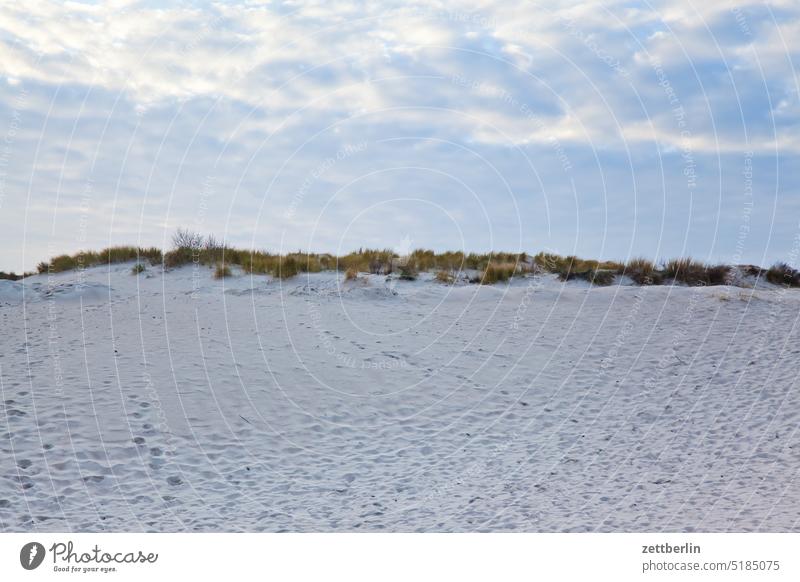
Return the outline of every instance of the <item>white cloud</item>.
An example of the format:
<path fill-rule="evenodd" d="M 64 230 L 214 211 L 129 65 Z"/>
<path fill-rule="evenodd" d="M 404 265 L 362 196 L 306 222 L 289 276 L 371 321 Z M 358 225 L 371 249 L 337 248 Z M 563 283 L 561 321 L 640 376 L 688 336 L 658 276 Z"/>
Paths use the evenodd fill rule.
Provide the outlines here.
<path fill-rule="evenodd" d="M 88 175 L 97 181 L 95 196 L 114 199 L 127 210 L 114 219 L 120 233 L 153 226 L 192 219 L 202 178 L 213 171 L 233 199 L 219 202 L 214 219 L 237 214 L 250 220 L 258 204 L 280 214 L 304 177 L 344 143 L 370 142 L 369 154 L 352 157 L 316 185 L 315 201 L 363 172 L 397 164 L 399 157 L 469 175 L 473 169 L 453 167 L 453 152 L 430 147 L 402 149 L 376 147 L 383 140 L 410 137 L 471 148 L 495 162 L 520 148 L 548 164 L 543 173 L 561 166 L 559 157 L 595 162 L 597 152 L 612 152 L 616 166 L 605 173 L 628 172 L 628 156 L 650 152 L 643 168 L 657 168 L 665 157 L 685 148 L 706 159 L 708 176 L 729 171 L 719 168 L 718 154 L 737 156 L 746 149 L 764 155 L 796 156 L 800 152 L 795 111 L 800 110 L 796 70 L 800 7 L 792 1 L 724 3 L 675 0 L 652 3 L 608 2 L 592 5 L 582 2 L 513 3 L 487 0 L 480 2 L 257 2 L 192 4 L 159 8 L 131 0 L 92 4 L 37 1 L 0 5 L 0 134 L 16 109 L 22 114 L 12 155 L 19 173 L 6 183 L 0 221 L 18 224 L 29 191 L 35 192 L 36 204 L 27 208 L 33 221 L 43 219 L 56 195 L 69 202 L 79 197 Z M 528 197 L 539 186 L 523 170 L 504 169 Z M 488 192 L 498 185 L 475 175 L 471 178 Z M 673 108 L 682 106 L 686 125 L 678 124 Z M 408 179 L 386 185 L 386 190 L 406 187 Z M 26 91 L 23 105 L 14 105 L 20 91 Z M 74 207 L 60 224 L 69 226 Z"/>

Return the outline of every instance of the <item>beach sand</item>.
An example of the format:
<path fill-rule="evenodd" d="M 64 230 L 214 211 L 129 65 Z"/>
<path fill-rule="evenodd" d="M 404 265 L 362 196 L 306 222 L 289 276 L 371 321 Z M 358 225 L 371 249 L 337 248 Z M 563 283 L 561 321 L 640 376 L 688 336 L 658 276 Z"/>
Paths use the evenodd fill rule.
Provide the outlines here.
<path fill-rule="evenodd" d="M 0 282 L 0 402 L 0 531 L 794 531 L 800 519 L 800 396 L 798 384 L 800 292 L 761 284 L 755 288 L 616 285 L 600 289 L 543 275 L 492 286 L 439 284 L 426 273 L 416 281 L 398 281 L 372 275 L 344 284 L 340 273 L 303 274 L 287 281 L 245 274 L 214 281 L 211 268 L 190 266 L 162 274 L 160 266 L 134 277 L 130 263 Z"/>

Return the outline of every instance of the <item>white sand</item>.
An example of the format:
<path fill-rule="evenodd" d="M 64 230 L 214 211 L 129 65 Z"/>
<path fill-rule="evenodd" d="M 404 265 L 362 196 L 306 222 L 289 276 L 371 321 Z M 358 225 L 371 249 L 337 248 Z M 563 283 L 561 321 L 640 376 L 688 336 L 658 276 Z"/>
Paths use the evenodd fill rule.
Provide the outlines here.
<path fill-rule="evenodd" d="M 376 276 L 339 287 L 339 276 L 328 272 L 281 283 L 262 276 L 213 281 L 210 269 L 188 267 L 162 275 L 156 267 L 137 277 L 126 264 L 83 272 L 86 285 L 76 285 L 76 272 L 1 283 L 0 530 L 295 531 L 688 531 L 797 530 L 800 516 L 800 396 L 797 387 L 799 293 L 762 285 L 757 289 L 617 286 L 593 290 L 581 283 L 561 284 L 550 276 L 516 280 L 510 285 L 449 287 L 429 280 L 388 283 Z"/>

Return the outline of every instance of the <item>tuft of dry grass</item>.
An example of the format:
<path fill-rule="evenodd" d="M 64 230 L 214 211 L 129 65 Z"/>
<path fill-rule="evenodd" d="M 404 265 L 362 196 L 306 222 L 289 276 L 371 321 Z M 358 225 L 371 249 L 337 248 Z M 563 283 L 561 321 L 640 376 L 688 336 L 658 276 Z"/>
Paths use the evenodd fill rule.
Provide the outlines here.
<path fill-rule="evenodd" d="M 774 284 L 789 287 L 800 287 L 800 272 L 784 262 L 778 262 L 768 269 L 766 275 L 766 280 Z"/>
<path fill-rule="evenodd" d="M 613 283 L 614 273 L 623 270 L 623 264 L 613 261 L 602 261 L 582 259 L 576 256 L 562 256 L 557 254 L 540 252 L 533 257 L 533 266 L 537 269 L 542 271 L 556 274 L 563 281 L 579 278 L 589 281 L 597 285 L 607 285 Z"/>
<path fill-rule="evenodd" d="M 272 275 L 278 278 L 283 279 L 292 278 L 298 274 L 300 270 L 298 262 L 293 256 L 287 256 L 285 257 L 280 257 L 277 262 L 277 265 L 274 269 Z"/>
<path fill-rule="evenodd" d="M 440 270 L 436 272 L 435 279 L 438 282 L 445 284 L 451 284 L 456 280 L 450 271 Z"/>
<path fill-rule="evenodd" d="M 559 272 L 558 276 L 560 280 L 565 281 L 577 279 L 585 280 L 594 285 L 599 286 L 608 286 L 614 283 L 615 279 L 615 272 L 611 270 L 595 268 L 581 271 L 574 270 L 570 270 Z"/>
<path fill-rule="evenodd" d="M 418 275 L 417 265 L 412 259 L 408 259 L 404 264 L 400 265 L 400 273 L 399 278 L 402 280 L 412 281 L 417 279 Z"/>
<path fill-rule="evenodd" d="M 739 268 L 744 274 L 749 276 L 760 277 L 765 275 L 767 271 L 755 265 L 739 265 Z"/>
<path fill-rule="evenodd" d="M 92 251 L 81 251 L 73 255 L 62 254 L 52 258 L 49 262 L 40 262 L 37 268 L 39 273 L 56 273 L 69 270 L 87 268 L 104 264 L 109 264 L 148 259 L 152 265 L 162 261 L 162 253 L 160 249 L 154 247 L 150 248 L 145 248 L 130 246 L 117 246 L 107 248 L 98 252 Z"/>
<path fill-rule="evenodd" d="M 636 283 L 640 285 L 660 285 L 663 281 L 663 277 L 661 273 L 657 271 L 653 262 L 644 258 L 635 258 L 628 261 L 621 269 L 619 274 L 627 275 Z"/>
<path fill-rule="evenodd" d="M 706 267 L 706 285 L 728 285 L 731 281 L 732 270 L 730 266 L 721 264 L 711 265 Z"/>
<path fill-rule="evenodd" d="M 19 275 L 14 272 L 10 272 L 0 271 L 0 280 L 4 280 L 17 281 L 29 276 L 33 275 L 35 273 L 24 273 Z"/>
<path fill-rule="evenodd" d="M 293 277 L 302 272 L 312 273 L 327 270 L 345 271 L 345 280 L 353 280 L 361 272 L 380 274 L 397 273 L 400 279 L 415 280 L 421 271 L 435 271 L 435 280 L 441 283 L 453 283 L 465 268 L 479 272 L 472 282 L 490 284 L 506 281 L 521 273 L 555 273 L 561 280 L 582 279 L 596 285 L 612 285 L 616 274 L 628 275 L 638 285 L 659 285 L 666 278 L 692 285 L 730 285 L 732 268 L 726 265 L 707 265 L 689 258 L 672 259 L 659 268 L 646 258 L 634 258 L 625 263 L 593 260 L 542 252 L 532 257 L 524 253 L 491 252 L 482 254 L 457 251 L 436 252 L 429 249 L 417 249 L 402 258 L 390 249 L 376 249 L 362 248 L 343 256 L 298 251 L 281 255 L 259 250 L 247 250 L 230 247 L 224 241 L 185 229 L 177 229 L 172 240 L 172 249 L 163 254 L 160 249 L 129 246 L 110 247 L 98 252 L 82 251 L 73 255 L 62 254 L 38 265 L 39 273 L 53 273 L 111 263 L 137 261 L 131 272 L 141 273 L 146 259 L 152 264 L 162 263 L 168 269 L 191 263 L 213 266 L 224 278 L 226 268 L 235 265 L 252 274 L 269 274 L 283 279 Z M 800 272 L 784 263 L 776 263 L 768 271 L 749 264 L 737 267 L 747 274 L 764 277 L 772 283 L 792 287 L 800 287 Z M 18 279 L 18 274 L 0 272 L 0 279 Z"/>
<path fill-rule="evenodd" d="M 138 263 L 132 267 L 131 272 L 132 275 L 137 275 L 145 271 L 146 269 L 145 265 L 142 264 L 142 263 Z"/>
<path fill-rule="evenodd" d="M 387 275 L 393 273 L 393 264 L 396 256 L 391 249 L 362 249 L 334 259 L 339 270 L 345 271 L 350 268 L 354 268 L 359 272 L 366 272 L 374 274 L 382 274 Z"/>
<path fill-rule="evenodd" d="M 218 263 L 215 268 L 213 276 L 216 279 L 223 279 L 227 277 L 231 277 L 232 275 L 231 269 L 224 263 Z"/>
<path fill-rule="evenodd" d="M 726 265 L 708 265 L 690 258 L 681 258 L 667 261 L 663 270 L 663 274 L 665 278 L 670 278 L 676 281 L 695 286 L 700 285 L 721 285 L 726 284 L 729 280 L 731 272 L 731 268 Z"/>
<path fill-rule="evenodd" d="M 615 272 L 611 270 L 597 269 L 588 271 L 587 280 L 594 285 L 601 286 L 609 286 L 613 284 L 615 280 Z"/>
<path fill-rule="evenodd" d="M 480 284 L 494 284 L 500 282 L 507 282 L 512 278 L 516 270 L 516 264 L 507 262 L 500 263 L 490 262 L 485 268 L 479 279 Z"/>
<path fill-rule="evenodd" d="M 686 258 L 672 259 L 666 262 L 664 266 L 664 273 L 665 277 L 685 282 L 692 279 L 703 272 L 704 268 L 703 264 L 688 257 Z"/>

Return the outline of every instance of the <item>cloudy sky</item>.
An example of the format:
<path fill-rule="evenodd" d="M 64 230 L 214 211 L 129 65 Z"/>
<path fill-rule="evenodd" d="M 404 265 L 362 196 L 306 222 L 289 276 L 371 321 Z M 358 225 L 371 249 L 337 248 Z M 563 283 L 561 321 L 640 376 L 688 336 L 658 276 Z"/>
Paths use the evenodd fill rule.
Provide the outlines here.
<path fill-rule="evenodd" d="M 23 270 L 52 254 L 125 243 L 165 246 L 178 225 L 215 234 L 243 247 L 345 251 L 362 246 L 481 250 L 550 250 L 600 258 L 693 256 L 703 260 L 760 263 L 800 260 L 800 85 L 795 67 L 800 61 L 800 4 L 796 1 L 605 1 L 596 3 L 472 1 L 420 2 L 138 2 L 119 0 L 108 2 L 4 2 L 0 11 L 0 270 Z"/>

